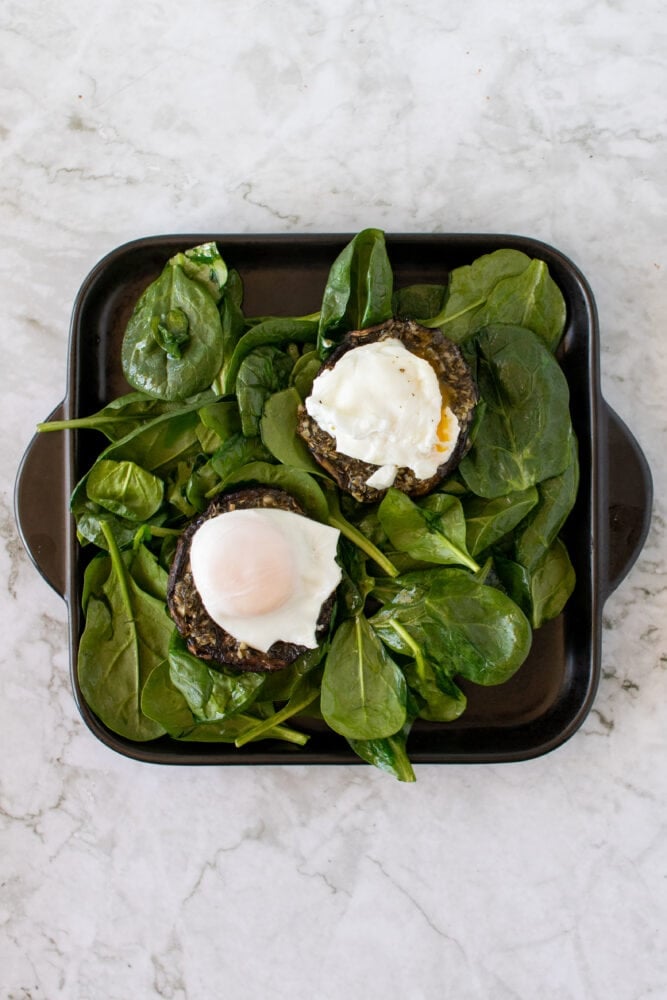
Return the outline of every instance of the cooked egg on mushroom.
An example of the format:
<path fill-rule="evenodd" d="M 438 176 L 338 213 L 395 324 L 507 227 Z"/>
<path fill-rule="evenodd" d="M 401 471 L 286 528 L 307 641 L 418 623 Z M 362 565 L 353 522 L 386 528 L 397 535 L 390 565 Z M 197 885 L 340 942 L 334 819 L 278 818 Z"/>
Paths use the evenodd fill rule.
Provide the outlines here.
<path fill-rule="evenodd" d="M 458 438 L 459 422 L 455 414 L 443 400 L 436 373 L 428 361 L 412 353 L 397 338 L 388 338 L 359 346 L 343 355 L 334 367 L 321 372 L 314 381 L 312 391 L 305 404 L 308 414 L 335 439 L 337 450 L 347 456 L 378 466 L 378 470 L 366 480 L 367 485 L 382 489 L 392 485 L 400 467 L 409 468 L 419 480 L 430 479 L 452 454 Z"/>
<path fill-rule="evenodd" d="M 317 461 L 332 475 L 341 487 L 362 502 L 379 500 L 391 485 L 411 495 L 424 495 L 456 467 L 468 448 L 468 434 L 478 397 L 477 386 L 459 347 L 436 330 L 427 329 L 410 320 L 392 319 L 374 327 L 349 333 L 320 369 L 310 393 L 299 410 L 297 429 Z"/>
<path fill-rule="evenodd" d="M 238 641 L 263 652 L 279 641 L 309 648 L 317 646 L 316 628 L 323 604 L 341 580 L 341 570 L 335 559 L 339 532 L 335 529 L 288 510 L 273 508 L 252 508 L 226 511 L 204 521 L 191 538 L 190 563 L 193 581 L 210 618 Z"/>

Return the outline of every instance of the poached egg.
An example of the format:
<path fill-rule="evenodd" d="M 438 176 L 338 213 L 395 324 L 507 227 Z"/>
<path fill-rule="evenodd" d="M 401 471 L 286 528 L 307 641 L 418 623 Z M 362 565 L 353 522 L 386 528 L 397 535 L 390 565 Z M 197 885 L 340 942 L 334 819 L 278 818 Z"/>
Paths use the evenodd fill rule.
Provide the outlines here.
<path fill-rule="evenodd" d="M 390 337 L 353 348 L 342 355 L 333 367 L 323 370 L 314 381 L 311 393 L 305 403 L 307 412 L 321 428 L 335 439 L 337 451 L 349 457 L 377 466 L 377 470 L 366 480 L 368 486 L 383 490 L 392 485 L 399 468 L 409 468 L 419 480 L 429 480 L 453 453 L 459 436 L 459 420 L 443 399 L 436 373 L 428 361 L 409 351 L 400 339 Z"/>
<path fill-rule="evenodd" d="M 204 521 L 191 538 L 190 563 L 194 583 L 209 617 L 237 640 L 265 653 L 277 640 L 313 648 L 317 646 L 316 628 L 323 604 L 339 584 L 342 576 L 336 557 L 339 530 L 287 510 L 266 507 L 229 510 Z"/>

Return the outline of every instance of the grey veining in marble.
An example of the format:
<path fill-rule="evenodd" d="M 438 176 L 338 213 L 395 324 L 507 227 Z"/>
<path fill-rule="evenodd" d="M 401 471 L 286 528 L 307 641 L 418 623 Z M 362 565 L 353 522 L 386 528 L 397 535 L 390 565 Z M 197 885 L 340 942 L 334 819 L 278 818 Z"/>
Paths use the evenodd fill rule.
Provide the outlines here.
<path fill-rule="evenodd" d="M 667 22 L 663 0 L 566 0 L 554 6 L 511 0 L 504 4 L 304 0 L 303 4 L 201 0 L 200 4 L 8 0 L 0 8 L 0 289 L 2 301 L 2 400 L 0 540 L 2 623 L 0 734 L 0 997 L 10 1000 L 168 1000 L 298 998 L 385 1000 L 659 1000 L 667 996 L 667 636 L 665 464 L 667 143 L 665 125 Z M 126 240 L 153 233 L 354 231 L 368 224 L 396 232 L 515 232 L 552 242 L 580 265 L 594 289 L 601 321 L 601 372 L 604 395 L 635 432 L 652 466 L 656 491 L 653 523 L 643 554 L 604 610 L 603 674 L 595 705 L 581 730 L 557 752 L 519 765 L 419 768 L 417 785 L 405 788 L 369 768 L 184 769 L 146 766 L 120 758 L 93 739 L 79 718 L 69 688 L 66 607 L 38 576 L 18 540 L 12 509 L 13 478 L 33 428 L 64 395 L 69 314 L 77 288 L 100 257 Z"/>

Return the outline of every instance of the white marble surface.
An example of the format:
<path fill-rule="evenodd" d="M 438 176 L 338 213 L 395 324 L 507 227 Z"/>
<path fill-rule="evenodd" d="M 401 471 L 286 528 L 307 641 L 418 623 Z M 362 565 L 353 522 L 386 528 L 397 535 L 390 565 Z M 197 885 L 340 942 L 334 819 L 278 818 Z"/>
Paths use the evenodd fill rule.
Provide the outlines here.
<path fill-rule="evenodd" d="M 9 1000 L 340 998 L 491 1000 L 658 1000 L 667 996 L 667 679 L 665 349 L 666 88 L 667 22 L 663 0 L 564 0 L 555 6 L 508 0 L 505 4 L 304 0 L 303 4 L 202 0 L 198 4 L 8 0 L 0 8 L 0 293 L 3 306 L 0 561 L 3 634 L 0 718 L 0 996 Z M 65 606 L 35 572 L 17 538 L 12 511 L 13 477 L 33 427 L 64 395 L 69 310 L 80 283 L 100 256 L 129 238 L 163 232 L 352 231 L 367 225 L 398 231 L 518 232 L 551 242 L 579 263 L 594 288 L 602 322 L 602 385 L 609 402 L 631 425 L 652 464 L 656 489 L 654 524 L 641 558 L 604 610 L 603 677 L 594 708 L 578 735 L 547 757 L 517 765 L 420 767 L 416 786 L 402 786 L 370 768 L 175 769 L 130 763 L 95 741 L 79 720 L 69 689 Z"/>

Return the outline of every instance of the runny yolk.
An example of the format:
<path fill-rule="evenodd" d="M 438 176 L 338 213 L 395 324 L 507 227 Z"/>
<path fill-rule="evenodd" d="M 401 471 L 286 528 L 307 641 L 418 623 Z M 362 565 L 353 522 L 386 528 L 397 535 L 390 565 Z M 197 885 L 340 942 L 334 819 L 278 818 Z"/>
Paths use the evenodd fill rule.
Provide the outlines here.
<path fill-rule="evenodd" d="M 442 452 L 447 450 L 451 439 L 451 426 L 453 422 L 451 416 L 451 411 L 447 413 L 448 407 L 444 405 L 441 411 L 441 417 L 436 432 L 437 437 L 440 444 L 436 445 L 436 451 Z"/>

